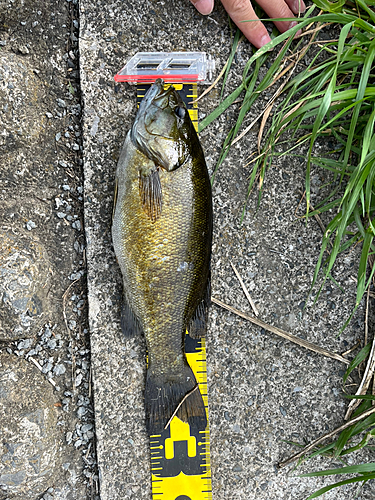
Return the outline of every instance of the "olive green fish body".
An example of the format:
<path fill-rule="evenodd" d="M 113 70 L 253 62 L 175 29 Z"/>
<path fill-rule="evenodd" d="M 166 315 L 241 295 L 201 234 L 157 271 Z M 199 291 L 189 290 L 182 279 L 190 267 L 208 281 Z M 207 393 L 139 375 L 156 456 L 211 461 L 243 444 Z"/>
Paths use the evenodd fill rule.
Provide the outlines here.
<path fill-rule="evenodd" d="M 185 330 L 191 325 L 193 335 L 204 335 L 206 307 L 209 296 L 209 273 L 212 231 L 212 207 L 210 182 L 202 150 L 195 131 L 188 115 L 174 90 L 163 91 L 160 82 L 151 87 L 155 95 L 151 97 L 138 114 L 143 113 L 145 123 L 136 122 L 126 139 L 117 168 L 117 198 L 113 221 L 112 233 L 115 252 L 123 275 L 126 321 L 144 332 L 148 351 L 148 366 L 145 397 L 146 407 L 146 422 L 150 434 L 160 432 L 175 411 L 182 420 L 201 426 L 205 424 L 206 418 L 202 398 L 196 388 L 196 380 L 186 360 L 184 349 Z M 158 121 L 162 114 L 161 132 L 159 136 Z M 151 120 L 147 111 L 150 107 Z"/>

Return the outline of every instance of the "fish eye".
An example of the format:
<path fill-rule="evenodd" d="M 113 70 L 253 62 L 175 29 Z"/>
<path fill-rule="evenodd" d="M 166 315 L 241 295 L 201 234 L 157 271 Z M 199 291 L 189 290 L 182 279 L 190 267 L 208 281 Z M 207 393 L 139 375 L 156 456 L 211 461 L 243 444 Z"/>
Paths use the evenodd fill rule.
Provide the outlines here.
<path fill-rule="evenodd" d="M 184 119 L 186 111 L 185 108 L 181 107 L 182 106 L 177 106 L 174 110 L 174 112 L 178 118 L 180 118 L 182 120 Z"/>

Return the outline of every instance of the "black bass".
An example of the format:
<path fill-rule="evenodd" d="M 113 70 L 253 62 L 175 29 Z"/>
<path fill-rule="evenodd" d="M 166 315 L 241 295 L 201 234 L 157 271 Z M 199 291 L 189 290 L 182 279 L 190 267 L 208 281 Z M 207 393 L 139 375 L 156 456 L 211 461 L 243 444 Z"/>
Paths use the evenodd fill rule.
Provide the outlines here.
<path fill-rule="evenodd" d="M 148 356 L 148 364 L 145 393 L 146 425 L 150 435 L 161 433 L 175 414 L 183 421 L 201 428 L 206 426 L 206 413 L 195 377 L 187 362 L 184 350 L 185 332 L 196 338 L 206 334 L 207 308 L 210 298 L 210 266 L 212 231 L 212 203 L 211 186 L 202 148 L 186 107 L 173 87 L 164 90 L 163 81 L 157 80 L 142 100 L 133 126 L 126 138 L 117 167 L 116 180 L 116 196 L 112 230 L 114 249 L 123 275 L 124 291 L 124 303 L 121 322 L 124 333 L 129 336 L 141 330 L 145 334 Z"/>

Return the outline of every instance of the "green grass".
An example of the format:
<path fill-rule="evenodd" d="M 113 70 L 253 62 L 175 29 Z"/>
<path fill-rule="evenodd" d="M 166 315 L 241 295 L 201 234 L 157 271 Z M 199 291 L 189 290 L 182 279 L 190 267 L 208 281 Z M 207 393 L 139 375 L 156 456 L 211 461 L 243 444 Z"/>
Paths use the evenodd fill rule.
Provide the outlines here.
<path fill-rule="evenodd" d="M 342 467 L 314 472 L 302 475 L 299 477 L 308 477 L 335 476 L 343 474 L 358 475 L 331 484 L 320 489 L 309 496 L 306 500 L 316 498 L 330 490 L 347 484 L 358 483 L 362 486 L 368 481 L 375 478 L 375 464 L 371 462 L 348 466 L 345 461 L 345 456 L 351 453 L 356 452 L 364 448 L 373 448 L 371 443 L 375 435 L 375 413 L 362 420 L 341 432 L 338 438 L 333 442 L 328 445 L 321 447 L 310 455 L 304 458 L 304 460 L 310 459 L 319 455 L 339 460 L 345 465 Z M 362 403 L 353 415 L 354 417 L 368 410 L 371 406 L 374 396 L 351 396 L 360 399 L 364 399 Z"/>
<path fill-rule="evenodd" d="M 368 256 L 375 252 L 374 238 L 375 230 L 375 191 L 374 187 L 375 167 L 375 88 L 374 82 L 375 29 L 373 25 L 375 14 L 369 7 L 375 3 L 363 0 L 330 2 L 323 0 L 315 0 L 316 4 L 326 11 L 319 15 L 314 5 L 291 31 L 277 36 L 266 46 L 254 53 L 244 68 L 242 84 L 221 102 L 219 106 L 200 123 L 200 132 L 225 111 L 242 94 L 243 100 L 236 122 L 226 138 L 212 179 L 227 156 L 242 127 L 244 120 L 254 103 L 266 88 L 276 88 L 281 102 L 274 111 L 263 138 L 261 151 L 253 165 L 248 188 L 248 196 L 252 193 L 258 181 L 258 198 L 260 202 L 265 175 L 274 158 L 293 154 L 304 146 L 307 150 L 305 189 L 306 201 L 306 219 L 321 213 L 335 213 L 325 229 L 311 288 L 320 282 L 316 301 L 326 280 L 330 278 L 338 255 L 361 243 L 362 248 L 357 277 L 357 294 L 353 309 L 354 313 L 370 283 L 374 271 L 367 277 Z M 326 23 L 336 25 L 340 28 L 338 41 L 329 41 L 319 44 L 320 48 L 313 53 L 310 65 L 282 84 L 275 78 L 280 67 L 293 48 L 300 60 L 313 43 L 317 34 L 294 43 L 292 36 L 300 29 L 312 25 L 316 27 Z M 330 173 L 332 181 L 331 190 L 324 200 L 313 200 L 316 206 L 314 211 L 310 210 L 311 198 L 310 176 L 312 168 L 325 170 Z M 270 47 L 279 52 L 262 80 L 258 83 L 259 70 L 269 56 Z M 317 142 L 327 143 L 327 139 L 333 139 L 337 145 L 334 152 L 327 151 L 319 156 L 315 154 Z M 349 317 L 343 328 L 348 325 Z"/>
<path fill-rule="evenodd" d="M 339 255 L 356 247 L 361 248 L 357 272 L 357 290 L 353 306 L 353 314 L 371 283 L 375 270 L 369 268 L 369 257 L 374 254 L 375 218 L 375 70 L 374 66 L 375 48 L 375 1 L 366 0 L 314 0 L 315 4 L 298 21 L 298 25 L 288 32 L 274 37 L 268 45 L 253 53 L 245 67 L 241 85 L 221 102 L 218 107 L 201 122 L 199 128 L 200 132 L 229 108 L 241 95 L 243 100 L 235 123 L 226 137 L 212 180 L 242 131 L 245 118 L 254 103 L 266 88 L 274 89 L 277 100 L 270 102 L 267 114 L 272 109 L 267 120 L 263 119 L 260 129 L 261 146 L 252 164 L 249 178 L 248 197 L 257 189 L 259 205 L 266 173 L 274 158 L 302 153 L 306 159 L 305 195 L 306 199 L 306 221 L 316 215 L 324 213 L 327 221 L 311 286 L 319 285 L 316 301 L 327 278 L 331 279 Z M 352 476 L 320 489 L 308 498 L 315 498 L 334 488 L 351 483 L 363 484 L 375 477 L 375 463 L 347 466 L 344 456 L 370 446 L 375 435 L 375 413 L 342 431 L 334 442 L 319 448 L 305 459 L 320 455 L 329 456 L 344 463 L 342 467 L 308 474 L 304 476 L 339 476 L 347 473 Z M 325 198 L 311 200 L 311 170 L 325 172 L 330 181 L 325 187 Z M 338 39 L 316 43 L 320 26 L 335 25 Z M 350 373 L 367 357 L 370 349 L 369 345 L 363 348 L 351 363 L 344 377 L 344 384 Z M 270 47 L 276 56 L 260 83 L 258 78 L 259 70 L 268 58 Z M 353 415 L 359 415 L 371 407 L 374 396 L 361 396 L 362 402 Z M 292 37 L 299 30 L 307 27 L 308 35 L 293 42 Z M 311 63 L 301 69 L 300 62 L 306 53 Z M 278 73 L 284 65 L 289 71 L 279 80 Z M 239 40 L 238 32 L 231 55 L 232 60 Z M 332 149 L 323 146 L 334 143 Z M 352 314 L 342 328 L 347 326 Z"/>

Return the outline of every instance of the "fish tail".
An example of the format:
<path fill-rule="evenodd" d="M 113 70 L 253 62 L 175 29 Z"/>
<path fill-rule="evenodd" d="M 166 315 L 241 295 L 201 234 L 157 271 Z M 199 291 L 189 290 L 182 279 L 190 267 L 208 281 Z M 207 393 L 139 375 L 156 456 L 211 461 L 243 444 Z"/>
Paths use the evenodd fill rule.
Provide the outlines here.
<path fill-rule="evenodd" d="M 146 419 L 146 425 L 149 435 L 160 434 L 169 424 L 172 419 L 175 415 L 181 420 L 188 423 L 191 427 L 196 427 L 201 430 L 205 429 L 207 425 L 207 420 L 205 406 L 194 375 L 187 362 L 177 377 L 166 376 L 163 378 L 160 374 L 156 374 L 149 370 L 147 372 L 146 386 L 145 393 Z"/>

